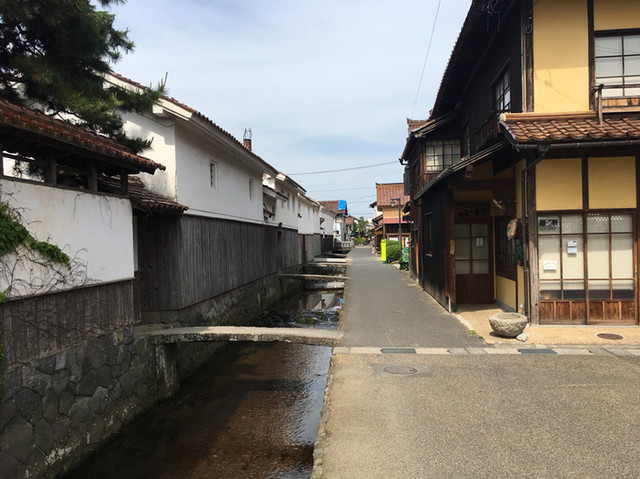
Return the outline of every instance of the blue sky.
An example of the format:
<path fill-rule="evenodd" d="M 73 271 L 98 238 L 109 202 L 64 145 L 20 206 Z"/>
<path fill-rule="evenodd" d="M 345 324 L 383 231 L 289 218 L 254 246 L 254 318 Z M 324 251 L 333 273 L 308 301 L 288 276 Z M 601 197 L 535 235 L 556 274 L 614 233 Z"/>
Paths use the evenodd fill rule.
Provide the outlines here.
<path fill-rule="evenodd" d="M 433 104 L 444 69 L 472 0 L 442 0 L 419 93 L 420 78 L 439 0 L 407 0 L 400 2 L 381 0 L 184 0 L 180 2 L 161 0 L 130 0 L 113 8 L 117 28 L 127 28 L 137 48 L 112 67 L 119 73 L 143 84 L 155 84 L 167 74 L 169 95 L 197 110 L 241 140 L 245 128 L 252 128 L 254 152 L 277 169 L 287 174 L 360 167 L 387 163 L 383 166 L 325 174 L 292 176 L 316 200 L 346 200 L 351 215 L 370 217 L 373 211 L 367 206 L 375 200 L 375 183 L 401 182 L 403 169 L 397 161 L 402 152 L 407 135 L 406 118 L 426 118 Z"/>

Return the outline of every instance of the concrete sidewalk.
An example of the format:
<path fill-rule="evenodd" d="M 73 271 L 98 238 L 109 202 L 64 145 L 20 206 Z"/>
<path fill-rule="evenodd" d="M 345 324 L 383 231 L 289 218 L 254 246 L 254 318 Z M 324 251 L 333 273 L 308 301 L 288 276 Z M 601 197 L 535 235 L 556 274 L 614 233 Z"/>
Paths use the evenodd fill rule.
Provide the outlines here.
<path fill-rule="evenodd" d="M 465 309 L 456 315 L 447 313 L 404 272 L 383 263 L 366 248 L 356 248 L 349 254 L 350 264 L 339 328 L 345 333 L 333 352 L 320 425 L 314 450 L 313 479 L 432 478 L 473 478 L 638 477 L 640 414 L 637 392 L 640 387 L 640 346 L 638 328 L 528 327 L 530 339 L 527 343 L 492 336 L 487 320 L 494 308 Z M 625 336 L 623 341 L 598 341 L 597 332 L 612 332 Z M 554 350 L 544 345 L 568 345 Z"/>
<path fill-rule="evenodd" d="M 536 345 L 540 346 L 563 345 L 592 345 L 603 346 L 640 345 L 640 326 L 618 326 L 614 325 L 600 326 L 550 326 L 530 325 L 526 329 L 529 339 L 524 343 L 512 338 L 504 338 L 493 334 L 488 318 L 492 315 L 503 311 L 494 305 L 481 306 L 476 305 L 472 306 L 460 306 L 456 315 L 469 329 L 474 331 L 488 343 L 498 345 Z M 602 333 L 612 333 L 623 338 L 619 340 L 601 339 L 597 335 Z"/>

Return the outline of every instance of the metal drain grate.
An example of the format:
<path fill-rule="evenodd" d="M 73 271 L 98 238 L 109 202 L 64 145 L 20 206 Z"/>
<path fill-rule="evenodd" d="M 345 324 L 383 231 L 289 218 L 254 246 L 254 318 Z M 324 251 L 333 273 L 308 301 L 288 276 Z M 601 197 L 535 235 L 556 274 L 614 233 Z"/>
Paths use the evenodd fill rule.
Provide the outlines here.
<path fill-rule="evenodd" d="M 381 348 L 381 353 L 412 354 L 416 354 L 416 350 L 413 348 Z"/>
<path fill-rule="evenodd" d="M 416 369 L 411 367 L 397 366 L 388 366 L 390 367 L 385 367 L 383 371 L 386 373 L 396 375 L 412 375 L 417 373 L 419 371 Z"/>
<path fill-rule="evenodd" d="M 625 338 L 621 335 L 612 333 L 598 333 L 597 336 L 599 338 L 609 340 L 621 340 Z"/>
<path fill-rule="evenodd" d="M 555 355 L 558 353 L 557 352 L 551 349 L 547 349 L 539 348 L 541 349 L 527 348 L 522 348 L 517 350 L 522 354 L 543 355 Z"/>

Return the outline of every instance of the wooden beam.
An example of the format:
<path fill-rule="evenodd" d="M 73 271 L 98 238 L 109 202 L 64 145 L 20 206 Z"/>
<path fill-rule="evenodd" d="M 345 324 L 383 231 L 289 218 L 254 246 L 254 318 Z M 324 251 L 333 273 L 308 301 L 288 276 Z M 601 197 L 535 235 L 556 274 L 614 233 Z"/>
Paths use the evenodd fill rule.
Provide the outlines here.
<path fill-rule="evenodd" d="M 527 218 L 523 218 L 523 226 L 526 222 L 528 237 L 528 247 L 529 257 L 524 256 L 524 261 L 528 263 L 529 276 L 524 281 L 528 281 L 529 299 L 529 309 L 530 319 L 533 324 L 540 324 L 539 289 L 539 276 L 538 233 L 537 222 L 536 199 L 536 168 L 534 167 L 529 170 L 527 177 L 526 191 L 527 205 Z"/>

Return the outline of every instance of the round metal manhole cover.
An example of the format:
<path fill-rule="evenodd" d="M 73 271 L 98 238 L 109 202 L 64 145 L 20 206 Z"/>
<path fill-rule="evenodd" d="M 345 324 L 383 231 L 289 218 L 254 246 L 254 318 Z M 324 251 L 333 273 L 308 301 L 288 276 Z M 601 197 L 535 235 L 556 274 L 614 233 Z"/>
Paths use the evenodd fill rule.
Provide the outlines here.
<path fill-rule="evenodd" d="M 384 372 L 389 373 L 387 374 L 402 375 L 408 375 L 415 374 L 419 371 L 416 369 L 411 367 L 395 366 L 391 366 L 384 368 Z"/>
<path fill-rule="evenodd" d="M 599 338 L 609 340 L 620 340 L 624 339 L 622 335 L 611 333 L 600 333 L 596 335 Z"/>

